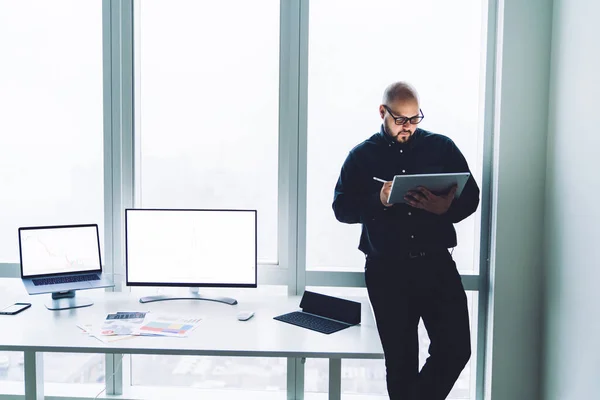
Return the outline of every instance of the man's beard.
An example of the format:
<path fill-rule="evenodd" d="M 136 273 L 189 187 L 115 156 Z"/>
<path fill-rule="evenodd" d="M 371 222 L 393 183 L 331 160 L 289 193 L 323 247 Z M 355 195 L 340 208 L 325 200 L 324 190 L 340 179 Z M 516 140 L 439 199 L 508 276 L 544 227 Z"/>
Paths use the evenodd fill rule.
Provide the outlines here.
<path fill-rule="evenodd" d="M 400 130 L 397 135 L 392 135 L 392 130 L 386 121 L 384 125 L 385 130 L 387 135 L 397 142 L 404 143 L 406 143 L 412 136 L 412 132 L 408 130 L 404 130 L 404 129 Z M 399 137 L 402 132 L 410 134 L 406 137 Z"/>

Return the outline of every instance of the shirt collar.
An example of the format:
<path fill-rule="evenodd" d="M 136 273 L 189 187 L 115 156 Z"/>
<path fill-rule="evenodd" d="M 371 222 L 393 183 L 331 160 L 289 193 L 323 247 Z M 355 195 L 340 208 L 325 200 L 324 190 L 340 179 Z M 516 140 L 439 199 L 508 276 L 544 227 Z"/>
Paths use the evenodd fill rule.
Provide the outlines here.
<path fill-rule="evenodd" d="M 416 140 L 421 136 L 420 128 L 417 128 L 407 143 L 400 143 L 396 141 L 387 134 L 386 134 L 383 123 L 380 128 L 380 135 L 383 139 L 386 144 L 391 147 L 395 147 L 403 149 L 410 149 L 414 148 Z"/>

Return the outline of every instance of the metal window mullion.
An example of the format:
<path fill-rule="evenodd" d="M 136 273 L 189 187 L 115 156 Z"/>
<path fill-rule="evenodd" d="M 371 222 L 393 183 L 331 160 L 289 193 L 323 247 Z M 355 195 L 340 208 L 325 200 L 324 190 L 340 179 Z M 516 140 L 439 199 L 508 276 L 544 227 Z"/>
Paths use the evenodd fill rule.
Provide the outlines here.
<path fill-rule="evenodd" d="M 133 147 L 132 134 L 133 128 L 132 97 L 132 0 L 103 0 L 103 54 L 104 76 L 104 117 L 105 225 L 105 258 L 108 270 L 114 277 L 122 274 L 124 256 L 123 247 L 123 220 L 124 208 L 132 204 Z M 119 354 L 107 354 L 105 360 L 106 393 L 110 395 L 118 395 L 123 393 L 123 372 L 120 367 L 123 355 Z M 120 291 L 123 283 L 115 279 L 115 290 Z"/>
<path fill-rule="evenodd" d="M 297 208 L 296 247 L 296 266 L 295 293 L 299 295 L 303 293 L 306 286 L 306 240 L 307 218 L 307 119 L 308 74 L 309 0 L 299 0 L 298 31 L 298 79 L 297 96 L 298 106 L 297 111 L 298 119 L 297 158 L 298 163 L 297 194 L 296 202 Z M 299 400 L 304 399 L 305 374 L 305 358 L 295 360 L 295 378 L 294 399 Z"/>
<path fill-rule="evenodd" d="M 288 292 L 291 296 L 296 294 L 297 278 L 296 272 L 297 268 L 298 182 L 298 128 L 299 48 L 299 26 L 300 0 L 280 0 L 280 53 L 279 76 L 279 147 L 278 162 L 279 166 L 278 183 L 278 255 L 280 267 L 287 268 L 288 274 Z"/>
<path fill-rule="evenodd" d="M 475 376 L 476 391 L 474 396 L 478 400 L 485 400 L 487 346 L 489 336 L 488 323 L 490 315 L 490 264 L 492 237 L 492 190 L 494 183 L 494 138 L 495 114 L 495 90 L 497 78 L 496 70 L 498 65 L 496 54 L 498 47 L 498 0 L 487 0 L 487 18 L 484 22 L 486 29 L 486 39 L 484 98 L 483 145 L 482 190 L 480 234 L 480 262 L 478 308 L 477 346 L 477 360 Z"/>
<path fill-rule="evenodd" d="M 113 247 L 113 185 L 112 172 L 113 168 L 112 155 L 113 131 L 113 95 L 112 70 L 113 66 L 112 57 L 112 37 L 113 33 L 112 24 L 112 0 L 103 0 L 102 6 L 103 76 L 103 127 L 104 133 L 103 146 L 104 194 L 104 261 L 107 273 L 108 271 L 114 278 Z M 113 372 L 113 355 L 105 354 L 105 377 L 110 376 Z M 114 392 L 111 381 L 105 378 L 105 387 L 107 392 Z"/>
<path fill-rule="evenodd" d="M 132 163 L 134 172 L 133 181 L 133 207 L 142 207 L 142 155 L 141 142 L 142 138 L 141 129 L 141 42 L 141 0 L 134 0 L 133 23 L 133 102 L 134 127 L 133 134 L 133 161 Z"/>
<path fill-rule="evenodd" d="M 300 28 L 301 0 L 280 0 L 280 53 L 279 76 L 279 147 L 278 162 L 279 166 L 278 187 L 278 255 L 280 267 L 287 269 L 288 279 L 288 294 L 293 295 L 299 294 L 298 289 L 299 285 L 303 286 L 304 282 L 299 282 L 298 261 L 300 257 L 298 247 L 300 230 L 299 225 L 299 208 L 301 193 L 299 193 L 300 167 L 299 163 L 300 141 L 300 66 L 301 26 Z M 287 367 L 287 399 L 302 399 L 304 392 L 304 367 L 300 360 L 295 358 L 288 358 Z"/>
<path fill-rule="evenodd" d="M 134 84 L 134 33 L 133 29 L 134 21 L 133 6 L 134 0 L 121 0 L 121 10 L 121 78 L 121 157 L 120 161 L 121 169 L 121 208 L 119 213 L 120 217 L 120 232 L 124 232 L 124 209 L 133 207 L 134 201 Z M 124 275 L 124 240 L 120 240 L 121 248 L 120 266 L 122 267 L 120 272 Z"/>
<path fill-rule="evenodd" d="M 306 259 L 307 215 L 307 149 L 308 87 L 308 60 L 309 22 L 309 0 L 300 0 L 299 17 L 299 46 L 298 51 L 299 55 L 298 76 L 298 166 L 297 199 L 298 206 L 297 221 L 297 252 L 296 293 L 299 294 L 303 293 L 306 286 Z"/>
<path fill-rule="evenodd" d="M 106 256 L 107 264 L 110 260 L 109 266 L 114 280 L 116 270 L 115 266 L 119 251 L 118 211 L 119 207 L 118 199 L 120 195 L 120 180 L 118 176 L 121 167 L 115 161 L 119 159 L 120 145 L 120 90 L 119 67 L 120 63 L 119 48 L 120 28 L 119 17 L 120 11 L 116 0 L 104 0 L 109 10 L 109 21 L 110 39 L 108 44 L 110 52 L 108 73 L 109 79 L 110 94 L 109 111 L 110 115 L 109 126 L 109 137 L 105 144 L 108 162 L 105 166 L 108 185 L 104 190 L 107 196 L 106 206 L 109 211 L 105 216 L 106 222 L 106 247 L 109 251 Z M 116 356 L 112 354 L 105 354 L 105 378 L 106 394 L 122 394 L 122 386 L 115 385 L 116 365 Z"/>

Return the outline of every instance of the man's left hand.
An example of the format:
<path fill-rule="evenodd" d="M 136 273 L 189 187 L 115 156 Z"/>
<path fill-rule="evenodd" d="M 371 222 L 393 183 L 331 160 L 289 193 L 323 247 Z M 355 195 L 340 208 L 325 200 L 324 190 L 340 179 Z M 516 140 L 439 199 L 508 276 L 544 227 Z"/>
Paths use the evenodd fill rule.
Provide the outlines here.
<path fill-rule="evenodd" d="M 444 195 L 437 196 L 424 187 L 419 187 L 415 190 L 408 191 L 404 198 L 407 203 L 413 207 L 422 209 L 440 216 L 448 210 L 455 196 L 457 188 L 456 185 L 451 188 L 450 192 Z"/>

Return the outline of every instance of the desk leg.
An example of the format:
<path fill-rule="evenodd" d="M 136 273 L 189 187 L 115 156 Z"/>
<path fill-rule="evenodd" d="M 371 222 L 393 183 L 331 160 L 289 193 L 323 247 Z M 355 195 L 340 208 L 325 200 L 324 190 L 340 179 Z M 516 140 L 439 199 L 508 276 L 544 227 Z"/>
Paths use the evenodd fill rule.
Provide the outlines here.
<path fill-rule="evenodd" d="M 288 358 L 287 369 L 287 400 L 304 400 L 304 368 L 305 358 Z"/>
<path fill-rule="evenodd" d="M 105 359 L 105 377 L 113 377 L 105 379 L 106 391 L 107 395 L 123 395 L 123 370 L 122 366 L 124 357 L 123 354 L 106 354 Z"/>
<path fill-rule="evenodd" d="M 331 358 L 329 361 L 329 400 L 341 400 L 341 359 L 335 359 Z"/>
<path fill-rule="evenodd" d="M 43 365 L 43 353 L 32 351 L 24 351 L 24 373 L 25 395 L 25 400 L 44 400 L 44 388 Z"/>

